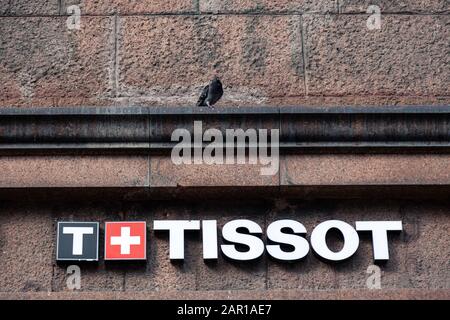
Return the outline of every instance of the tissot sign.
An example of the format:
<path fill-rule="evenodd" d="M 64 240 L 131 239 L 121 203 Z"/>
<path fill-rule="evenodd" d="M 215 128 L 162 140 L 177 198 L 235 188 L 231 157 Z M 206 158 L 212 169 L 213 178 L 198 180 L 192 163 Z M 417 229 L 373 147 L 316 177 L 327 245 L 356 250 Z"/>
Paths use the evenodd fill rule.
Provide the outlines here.
<path fill-rule="evenodd" d="M 359 232 L 371 232 L 374 260 L 389 260 L 388 232 L 402 231 L 402 221 L 356 221 L 354 226 L 343 221 L 337 220 L 330 220 L 320 223 L 312 230 L 309 243 L 305 237 L 308 231 L 300 222 L 293 220 L 278 220 L 271 223 L 266 229 L 267 245 L 261 238 L 263 231 L 258 224 L 250 220 L 240 219 L 230 221 L 223 226 L 221 233 L 224 243 L 219 245 L 217 220 L 157 220 L 153 222 L 153 231 L 158 232 L 167 232 L 169 236 L 169 258 L 175 260 L 181 260 L 185 258 L 184 246 L 186 230 L 202 233 L 203 250 L 202 254 L 204 259 L 217 259 L 220 252 L 229 259 L 242 261 L 253 260 L 262 256 L 265 252 L 275 259 L 283 261 L 294 261 L 304 258 L 310 251 L 314 251 L 319 257 L 331 261 L 340 261 L 350 258 L 357 250 L 359 246 Z M 57 261 L 98 261 L 99 241 L 99 224 L 95 222 L 58 222 L 57 235 Z M 104 254 L 105 260 L 146 260 L 147 227 L 146 222 L 134 221 L 125 222 L 106 222 L 104 228 Z M 327 233 L 333 229 L 337 230 L 343 235 L 343 244 L 340 251 L 332 251 L 327 244 Z M 243 245 L 246 249 L 242 250 Z"/>

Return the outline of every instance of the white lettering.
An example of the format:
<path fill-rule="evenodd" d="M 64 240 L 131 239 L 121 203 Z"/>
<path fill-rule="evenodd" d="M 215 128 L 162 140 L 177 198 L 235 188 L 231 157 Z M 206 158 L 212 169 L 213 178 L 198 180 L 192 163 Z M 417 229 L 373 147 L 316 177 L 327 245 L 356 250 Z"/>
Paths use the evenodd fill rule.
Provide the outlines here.
<path fill-rule="evenodd" d="M 295 234 L 306 234 L 306 228 L 299 222 L 292 220 L 279 220 L 270 224 L 267 229 L 267 238 L 278 243 L 290 245 L 294 247 L 294 250 L 290 252 L 286 252 L 282 250 L 280 245 L 267 245 L 266 247 L 268 252 L 273 258 L 286 261 L 297 260 L 304 258 L 309 253 L 309 244 L 305 238 Z M 291 229 L 294 234 L 288 234 L 281 231 L 285 228 Z"/>
<path fill-rule="evenodd" d="M 243 228 L 247 229 L 250 234 L 262 234 L 262 229 L 258 224 L 252 221 L 243 219 L 231 221 L 225 224 L 222 230 L 222 235 L 224 239 L 235 244 L 225 244 L 221 246 L 222 251 L 224 255 L 231 259 L 243 261 L 257 259 L 264 253 L 264 244 L 262 240 L 256 236 L 248 234 L 239 233 L 236 229 Z M 249 251 L 242 252 L 237 250 L 235 245 L 236 243 L 245 245 L 249 247 Z"/>
<path fill-rule="evenodd" d="M 314 229 L 311 235 L 311 245 L 315 252 L 320 256 L 325 259 L 332 261 L 341 261 L 346 259 L 350 257 L 355 253 L 358 248 L 359 244 L 359 238 L 358 234 L 354 228 L 350 225 L 342 221 L 336 220 L 330 220 L 321 223 Z M 334 252 L 330 250 L 326 242 L 327 232 L 331 229 L 338 229 L 342 234 L 344 238 L 344 243 L 342 249 L 338 252 Z"/>
<path fill-rule="evenodd" d="M 185 220 L 172 220 L 168 221 L 156 220 L 154 223 L 154 230 L 156 231 L 160 230 L 165 231 L 169 230 L 169 253 L 170 259 L 184 259 L 184 236 L 185 230 L 200 230 L 200 221 L 196 220 L 187 221 Z"/>
<path fill-rule="evenodd" d="M 93 234 L 94 232 L 94 228 L 90 227 L 63 227 L 63 234 L 72 234 L 73 236 L 73 241 L 72 254 L 75 255 L 82 255 L 83 253 L 83 236 L 89 234 Z"/>
<path fill-rule="evenodd" d="M 356 221 L 356 231 L 368 231 L 372 232 L 373 252 L 374 260 L 389 260 L 389 255 L 388 242 L 387 231 L 402 231 L 402 221 Z"/>

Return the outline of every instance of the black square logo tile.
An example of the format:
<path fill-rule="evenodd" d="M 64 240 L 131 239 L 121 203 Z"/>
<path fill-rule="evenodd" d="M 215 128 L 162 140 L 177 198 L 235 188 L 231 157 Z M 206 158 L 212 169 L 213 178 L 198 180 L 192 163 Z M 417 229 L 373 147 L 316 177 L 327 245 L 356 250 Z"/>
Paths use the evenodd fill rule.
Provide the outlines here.
<path fill-rule="evenodd" d="M 57 261 L 98 261 L 99 233 L 99 222 L 58 222 L 57 233 Z"/>

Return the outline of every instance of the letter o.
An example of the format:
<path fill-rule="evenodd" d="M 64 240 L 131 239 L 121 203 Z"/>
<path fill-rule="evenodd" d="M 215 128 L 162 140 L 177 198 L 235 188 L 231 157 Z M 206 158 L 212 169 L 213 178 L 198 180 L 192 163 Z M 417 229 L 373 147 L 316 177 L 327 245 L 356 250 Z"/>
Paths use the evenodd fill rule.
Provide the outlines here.
<path fill-rule="evenodd" d="M 328 220 L 316 226 L 311 235 L 311 245 L 314 251 L 321 257 L 327 260 L 334 261 L 342 261 L 352 256 L 357 251 L 359 244 L 359 237 L 357 231 L 349 224 L 339 220 Z M 329 230 L 334 228 L 338 229 L 342 234 L 344 238 L 344 244 L 341 250 L 338 252 L 331 251 L 328 247 L 326 241 L 326 237 Z"/>

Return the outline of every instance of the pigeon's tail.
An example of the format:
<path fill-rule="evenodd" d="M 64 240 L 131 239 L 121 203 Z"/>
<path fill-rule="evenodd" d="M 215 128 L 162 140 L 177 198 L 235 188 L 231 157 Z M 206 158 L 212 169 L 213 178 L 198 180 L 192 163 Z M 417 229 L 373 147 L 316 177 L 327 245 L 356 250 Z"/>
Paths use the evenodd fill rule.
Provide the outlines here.
<path fill-rule="evenodd" d="M 200 98 L 197 102 L 196 106 L 200 107 L 207 106 L 206 102 L 204 101 L 207 99 L 204 99 Z"/>
<path fill-rule="evenodd" d="M 203 90 L 197 102 L 196 106 L 207 106 L 206 101 L 208 95 L 209 85 L 207 85 Z"/>

